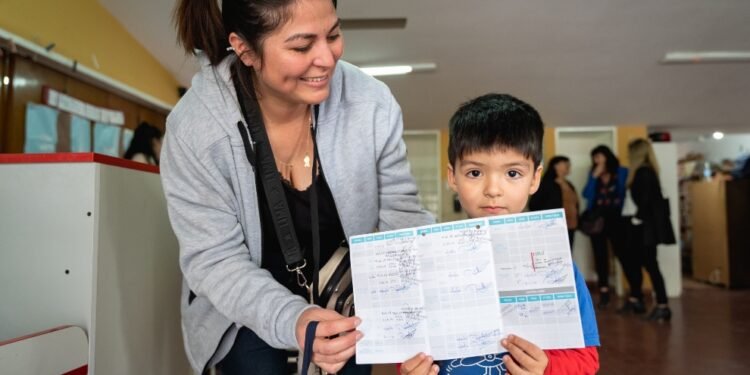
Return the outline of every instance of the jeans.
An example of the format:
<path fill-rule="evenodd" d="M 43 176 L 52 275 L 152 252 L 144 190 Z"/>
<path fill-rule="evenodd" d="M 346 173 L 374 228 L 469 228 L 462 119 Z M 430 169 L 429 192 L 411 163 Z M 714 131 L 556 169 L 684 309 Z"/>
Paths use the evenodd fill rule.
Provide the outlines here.
<path fill-rule="evenodd" d="M 296 365 L 291 366 L 286 362 L 290 352 L 280 349 L 272 348 L 247 327 L 241 327 L 233 345 L 228 355 L 215 366 L 221 375 L 245 375 L 288 374 L 296 372 Z M 354 357 L 337 374 L 350 375 L 369 375 L 371 371 L 371 365 L 356 365 Z"/>

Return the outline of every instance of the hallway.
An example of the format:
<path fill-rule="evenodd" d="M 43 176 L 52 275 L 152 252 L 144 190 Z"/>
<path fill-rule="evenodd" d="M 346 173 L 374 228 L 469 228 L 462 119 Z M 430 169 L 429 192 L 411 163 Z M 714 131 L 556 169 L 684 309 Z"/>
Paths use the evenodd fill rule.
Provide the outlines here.
<path fill-rule="evenodd" d="M 644 321 L 634 316 L 620 316 L 614 312 L 619 302 L 597 312 L 597 316 L 602 345 L 600 350 L 601 368 L 599 373 L 604 375 L 649 374 L 677 375 L 688 374 L 750 374 L 750 290 L 732 291 L 699 283 L 685 279 L 682 298 L 670 300 L 673 316 L 670 323 L 662 324 Z"/>

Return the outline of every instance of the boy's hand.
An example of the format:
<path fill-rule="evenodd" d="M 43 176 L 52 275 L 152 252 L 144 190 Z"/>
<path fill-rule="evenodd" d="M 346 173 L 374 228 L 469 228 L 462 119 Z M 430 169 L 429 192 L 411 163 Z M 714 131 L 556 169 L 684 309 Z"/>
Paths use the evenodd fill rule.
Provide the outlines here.
<path fill-rule="evenodd" d="M 506 355 L 502 358 L 510 375 L 543 375 L 548 363 L 548 359 L 544 351 L 534 344 L 518 336 L 510 335 L 506 339 L 502 340 L 502 344 L 508 351 L 510 355 Z"/>
<path fill-rule="evenodd" d="M 402 364 L 399 372 L 403 375 L 437 375 L 439 371 L 439 367 L 437 365 L 433 364 L 433 360 L 431 356 L 428 356 L 423 353 L 419 353 Z"/>

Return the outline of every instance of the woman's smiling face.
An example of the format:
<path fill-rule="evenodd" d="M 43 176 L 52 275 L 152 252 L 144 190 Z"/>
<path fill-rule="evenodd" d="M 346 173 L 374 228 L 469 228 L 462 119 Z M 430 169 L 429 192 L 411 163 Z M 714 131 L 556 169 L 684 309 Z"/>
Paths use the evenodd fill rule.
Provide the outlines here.
<path fill-rule="evenodd" d="M 288 21 L 270 34 L 262 41 L 262 58 L 252 53 L 250 59 L 256 73 L 256 88 L 262 97 L 269 96 L 293 104 L 317 104 L 323 102 L 330 94 L 330 83 L 336 64 L 343 52 L 343 40 L 336 11 L 331 0 L 300 0 L 291 5 L 289 10 L 291 16 Z"/>

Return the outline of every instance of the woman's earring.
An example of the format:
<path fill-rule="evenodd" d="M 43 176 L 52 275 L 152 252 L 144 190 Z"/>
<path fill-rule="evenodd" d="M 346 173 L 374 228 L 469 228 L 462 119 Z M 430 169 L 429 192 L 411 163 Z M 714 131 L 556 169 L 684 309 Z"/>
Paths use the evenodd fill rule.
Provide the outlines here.
<path fill-rule="evenodd" d="M 234 51 L 234 48 L 230 46 L 226 48 L 226 51 Z"/>

